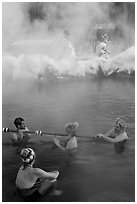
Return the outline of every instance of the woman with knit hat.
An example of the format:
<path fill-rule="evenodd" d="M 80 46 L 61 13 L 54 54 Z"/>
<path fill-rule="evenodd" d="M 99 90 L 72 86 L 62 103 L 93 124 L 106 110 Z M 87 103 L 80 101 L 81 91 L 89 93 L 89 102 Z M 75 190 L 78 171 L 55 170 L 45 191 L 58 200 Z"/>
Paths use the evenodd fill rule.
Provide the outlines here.
<path fill-rule="evenodd" d="M 50 189 L 54 189 L 53 188 L 57 179 L 59 175 L 59 171 L 47 172 L 39 168 L 33 168 L 33 165 L 35 161 L 36 156 L 34 151 L 30 148 L 26 148 L 22 150 L 20 155 L 22 159 L 23 163 L 23 165 L 19 168 L 16 179 L 16 184 L 19 194 L 28 200 L 35 200 L 43 195 L 48 192 L 49 192 Z M 53 195 L 58 195 L 62 192 L 60 191 L 55 190 L 51 193 L 53 193 Z"/>

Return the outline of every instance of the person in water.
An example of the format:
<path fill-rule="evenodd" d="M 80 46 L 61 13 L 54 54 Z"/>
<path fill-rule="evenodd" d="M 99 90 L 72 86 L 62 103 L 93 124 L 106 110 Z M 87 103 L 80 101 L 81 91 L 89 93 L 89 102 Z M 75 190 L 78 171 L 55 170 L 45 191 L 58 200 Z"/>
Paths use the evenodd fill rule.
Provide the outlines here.
<path fill-rule="evenodd" d="M 28 127 L 26 126 L 25 121 L 23 118 L 19 117 L 18 117 L 14 120 L 14 124 L 16 128 L 16 132 L 12 133 L 10 137 L 11 140 L 14 146 L 18 146 L 20 151 L 20 148 L 26 147 L 27 143 L 28 144 L 30 137 L 31 139 L 31 134 L 27 133 L 27 131 L 29 131 Z M 42 135 L 42 132 L 40 131 L 36 131 L 35 134 L 38 135 Z M 35 141 L 31 140 L 32 143 Z"/>
<path fill-rule="evenodd" d="M 23 118 L 19 117 L 18 117 L 14 120 L 14 124 L 15 126 L 17 131 L 16 133 L 12 133 L 11 136 L 11 140 L 14 145 L 21 146 L 24 144 L 25 145 L 28 141 L 30 135 L 28 133 L 24 133 L 25 131 L 29 131 L 30 130 L 26 127 L 25 120 Z"/>
<path fill-rule="evenodd" d="M 126 125 L 124 120 L 120 118 L 117 118 L 113 129 L 109 130 L 106 134 L 102 134 L 100 133 L 95 136 L 101 138 L 102 138 L 107 141 L 115 144 L 114 147 L 115 145 L 115 150 L 117 153 L 121 153 L 123 152 L 125 148 L 125 144 L 128 139 L 128 136 L 126 132 Z"/>
<path fill-rule="evenodd" d="M 58 137 L 54 137 L 54 141 L 55 145 L 59 147 L 61 150 L 66 151 L 69 153 L 75 153 L 77 150 L 78 145 L 77 143 L 77 139 L 76 137 L 77 133 L 76 131 L 79 125 L 77 122 L 73 122 L 75 123 L 67 123 L 65 126 L 65 128 L 66 132 L 69 137 L 67 141 L 66 140 L 66 144 L 65 147 L 61 145 L 58 139 L 56 138 Z"/>
<path fill-rule="evenodd" d="M 23 163 L 23 165 L 19 168 L 16 179 L 16 184 L 17 190 L 22 197 L 29 201 L 35 200 L 39 198 L 45 194 L 46 193 L 51 193 L 51 195 L 56 195 L 56 196 L 61 194 L 61 191 L 55 190 L 55 186 L 57 179 L 59 175 L 59 171 L 57 171 L 47 172 L 39 168 L 33 168 L 33 165 L 35 161 L 36 155 L 33 149 L 29 148 L 25 148 L 21 151 L 20 155 L 22 159 Z"/>

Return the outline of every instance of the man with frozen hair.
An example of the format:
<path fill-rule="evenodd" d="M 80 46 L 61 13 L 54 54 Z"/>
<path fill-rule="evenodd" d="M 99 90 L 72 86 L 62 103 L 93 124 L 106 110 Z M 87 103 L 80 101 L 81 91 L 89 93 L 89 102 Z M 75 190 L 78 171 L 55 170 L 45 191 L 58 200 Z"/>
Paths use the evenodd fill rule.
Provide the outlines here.
<path fill-rule="evenodd" d="M 95 136 L 103 139 L 107 141 L 115 144 L 115 151 L 118 153 L 122 153 L 124 150 L 126 141 L 128 140 L 128 136 L 126 132 L 126 125 L 125 121 L 121 118 L 117 118 L 114 125 L 113 129 L 109 130 L 106 134 L 102 134 L 100 133 Z"/>

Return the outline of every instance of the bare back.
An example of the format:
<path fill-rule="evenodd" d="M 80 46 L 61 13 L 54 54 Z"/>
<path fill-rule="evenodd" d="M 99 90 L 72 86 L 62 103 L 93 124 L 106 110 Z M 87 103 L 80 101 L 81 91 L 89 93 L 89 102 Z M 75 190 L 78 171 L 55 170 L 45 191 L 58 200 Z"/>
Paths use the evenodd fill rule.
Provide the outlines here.
<path fill-rule="evenodd" d="M 31 188 L 36 182 L 38 178 L 38 177 L 35 173 L 33 168 L 29 167 L 26 167 L 23 171 L 23 166 L 21 166 L 19 170 L 17 175 L 16 182 L 17 187 L 21 188 L 19 189 L 24 189 Z"/>
<path fill-rule="evenodd" d="M 25 167 L 21 166 L 18 172 L 16 180 L 16 186 L 21 189 L 27 189 L 32 187 L 36 182 L 38 178 L 41 179 L 49 179 L 53 180 L 58 178 L 59 172 L 57 171 L 51 172 L 47 172 L 39 168 L 34 168 L 30 166 L 29 166 L 24 169 L 23 168 Z"/>

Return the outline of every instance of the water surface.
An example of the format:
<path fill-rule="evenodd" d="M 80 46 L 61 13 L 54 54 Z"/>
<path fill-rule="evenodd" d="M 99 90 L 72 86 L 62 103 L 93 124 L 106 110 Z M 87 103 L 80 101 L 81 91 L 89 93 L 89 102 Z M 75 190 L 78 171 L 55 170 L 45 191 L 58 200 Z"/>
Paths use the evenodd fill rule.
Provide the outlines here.
<path fill-rule="evenodd" d="M 35 144 L 29 144 L 36 151 L 37 157 L 35 165 L 49 171 L 58 169 L 60 173 L 58 184 L 58 188 L 64 191 L 61 196 L 48 198 L 48 201 L 65 202 L 82 202 L 87 201 L 94 202 L 111 202 L 115 201 L 122 202 L 126 201 L 133 202 L 135 198 L 135 147 L 134 143 L 135 139 L 135 88 L 134 83 L 128 79 L 73 79 L 63 78 L 61 79 L 41 80 L 27 79 L 3 80 L 2 117 L 3 127 L 14 128 L 13 121 L 18 116 L 25 118 L 27 125 L 30 130 L 41 130 L 49 132 L 59 132 L 64 133 L 64 125 L 68 122 L 78 121 L 79 125 L 78 133 L 81 135 L 87 135 L 91 137 L 100 132 L 105 133 L 112 127 L 116 118 L 120 116 L 124 117 L 127 124 L 127 132 L 130 137 L 125 150 L 121 155 L 115 152 L 113 144 L 107 144 L 99 142 L 94 142 L 89 139 L 78 139 L 78 151 L 75 157 L 71 158 L 57 149 L 52 148 L 52 137 L 40 136 L 34 136 Z M 21 164 L 19 155 L 15 154 L 15 148 L 10 144 L 9 133 L 3 133 L 3 146 L 2 150 L 3 154 L 2 166 L 3 174 L 2 187 L 3 201 L 23 201 L 18 195 L 13 195 L 13 190 L 15 186 L 15 180 L 17 171 Z M 47 201 L 47 197 L 43 197 L 41 201 Z"/>

